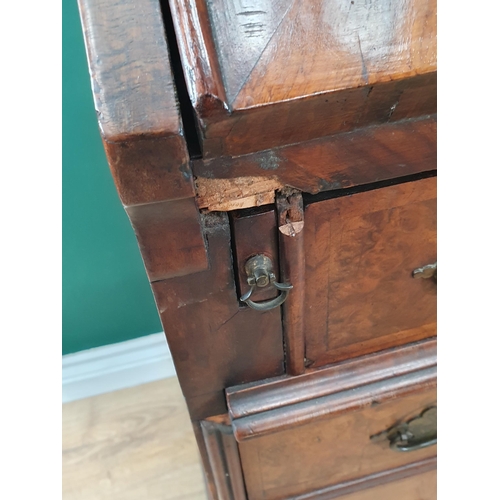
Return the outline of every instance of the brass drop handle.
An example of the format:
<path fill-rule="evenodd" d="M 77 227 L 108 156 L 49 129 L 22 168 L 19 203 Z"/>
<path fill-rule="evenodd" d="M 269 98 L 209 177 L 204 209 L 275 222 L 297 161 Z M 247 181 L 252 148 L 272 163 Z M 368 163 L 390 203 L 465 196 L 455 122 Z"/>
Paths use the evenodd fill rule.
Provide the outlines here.
<path fill-rule="evenodd" d="M 388 436 L 390 443 L 390 448 L 396 451 L 407 452 L 420 449 L 437 444 L 437 407 L 434 406 L 426 409 L 417 417 L 395 427 Z"/>
<path fill-rule="evenodd" d="M 413 270 L 412 275 L 415 278 L 421 278 L 425 279 L 432 278 L 437 282 L 437 262 L 434 262 L 436 263 L 426 265 L 417 269 Z"/>
<path fill-rule="evenodd" d="M 381 436 L 385 436 L 389 441 L 389 445 L 392 450 L 400 452 L 409 452 L 421 449 L 437 444 L 437 406 L 431 406 L 422 411 L 417 417 L 411 419 L 406 422 L 395 425 L 382 433 L 371 437 L 374 441 Z"/>
<path fill-rule="evenodd" d="M 290 284 L 282 283 L 278 283 L 274 274 L 271 259 L 264 255 L 260 254 L 248 259 L 245 265 L 245 271 L 247 275 L 247 282 L 251 289 L 239 299 L 250 307 L 256 310 L 263 311 L 268 311 L 283 304 L 287 297 L 289 292 L 294 287 Z M 263 288 L 270 285 L 273 286 L 281 292 L 277 297 L 268 301 L 259 303 L 249 300 L 256 287 Z"/>

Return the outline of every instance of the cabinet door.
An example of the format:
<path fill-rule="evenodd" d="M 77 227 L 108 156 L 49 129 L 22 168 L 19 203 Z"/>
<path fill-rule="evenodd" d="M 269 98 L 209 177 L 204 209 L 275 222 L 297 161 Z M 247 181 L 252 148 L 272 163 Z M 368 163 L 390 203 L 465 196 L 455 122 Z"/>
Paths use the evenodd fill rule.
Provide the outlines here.
<path fill-rule="evenodd" d="M 306 263 L 304 324 L 306 357 L 310 366 L 317 366 L 434 336 L 436 332 L 436 289 L 437 275 L 418 280 L 413 270 L 436 263 L 436 177 L 416 181 L 311 203 L 305 207 L 305 255 Z"/>

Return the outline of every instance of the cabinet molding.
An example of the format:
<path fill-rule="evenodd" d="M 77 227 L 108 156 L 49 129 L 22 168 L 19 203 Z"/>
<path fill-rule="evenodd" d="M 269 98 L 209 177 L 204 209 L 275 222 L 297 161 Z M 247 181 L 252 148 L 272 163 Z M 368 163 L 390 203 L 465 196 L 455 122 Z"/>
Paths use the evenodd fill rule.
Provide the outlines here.
<path fill-rule="evenodd" d="M 437 343 L 436 339 L 429 339 L 421 342 L 354 359 L 318 370 L 312 370 L 300 376 L 285 376 L 254 383 L 233 387 L 226 390 L 227 403 L 237 441 L 242 441 L 301 425 L 311 421 L 326 418 L 369 406 L 374 402 L 379 403 L 431 388 L 436 386 Z"/>

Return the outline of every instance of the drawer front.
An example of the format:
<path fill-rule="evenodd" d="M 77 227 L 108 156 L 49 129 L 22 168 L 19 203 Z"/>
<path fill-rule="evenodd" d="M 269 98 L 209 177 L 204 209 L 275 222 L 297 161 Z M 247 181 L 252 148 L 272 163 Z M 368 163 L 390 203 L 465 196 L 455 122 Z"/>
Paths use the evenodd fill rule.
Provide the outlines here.
<path fill-rule="evenodd" d="M 425 473 L 399 480 L 379 485 L 372 488 L 345 495 L 340 496 L 340 500 L 437 500 L 437 470 L 432 470 Z M 333 498 L 330 496 L 324 498 Z"/>
<path fill-rule="evenodd" d="M 302 495 L 306 498 L 331 498 L 356 492 L 427 471 L 435 466 L 437 433 L 436 426 L 436 390 L 435 339 L 367 356 L 295 377 L 272 379 L 259 385 L 251 384 L 228 390 L 227 396 L 234 434 L 237 440 L 249 500 L 295 498 Z M 279 392 L 289 395 L 288 399 L 278 399 Z M 406 444 L 403 438 L 412 434 L 413 438 Z"/>
<path fill-rule="evenodd" d="M 421 180 L 313 203 L 305 208 L 305 251 L 306 265 L 304 326 L 306 357 L 310 366 L 319 366 L 344 359 L 430 337 L 436 335 L 436 279 L 415 279 L 411 273 L 416 269 L 436 262 L 436 177 Z"/>
<path fill-rule="evenodd" d="M 239 447 L 246 484 L 250 500 L 283 498 L 305 493 L 416 462 L 435 455 L 437 447 L 433 446 L 409 452 L 399 452 L 390 448 L 388 439 L 377 441 L 372 438 L 398 422 L 416 416 L 424 409 L 435 404 L 436 396 L 434 389 L 420 394 L 406 397 L 384 404 L 330 419 L 317 421 L 298 427 L 241 442 Z"/>

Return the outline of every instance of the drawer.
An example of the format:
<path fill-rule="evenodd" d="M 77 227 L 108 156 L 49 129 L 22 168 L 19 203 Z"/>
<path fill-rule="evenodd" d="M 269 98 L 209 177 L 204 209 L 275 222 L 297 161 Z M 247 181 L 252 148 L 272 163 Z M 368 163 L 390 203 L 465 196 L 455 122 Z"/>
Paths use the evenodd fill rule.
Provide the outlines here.
<path fill-rule="evenodd" d="M 436 377 L 435 340 L 428 340 L 407 346 L 373 354 L 294 377 L 282 377 L 259 384 L 251 384 L 227 390 L 227 397 L 234 435 L 237 441 L 249 500 L 294 498 L 301 495 L 305 498 L 331 498 L 352 494 L 353 499 L 366 498 L 356 492 L 389 483 L 380 490 L 385 499 L 414 498 L 387 493 L 393 486 L 395 492 L 411 488 L 416 482 L 400 483 L 405 478 L 434 468 L 435 447 Z M 407 445 L 408 451 L 400 451 L 405 447 L 398 437 L 409 430 L 416 436 Z"/>
<path fill-rule="evenodd" d="M 437 471 L 434 469 L 427 472 L 387 483 L 377 485 L 372 488 L 362 490 L 354 493 L 340 496 L 342 500 L 386 500 L 390 499 L 399 500 L 437 500 L 437 491 L 436 487 L 437 481 Z M 330 495 L 323 498 L 326 499 L 332 499 Z M 320 500 L 321 497 L 315 496 L 316 500 Z"/>
<path fill-rule="evenodd" d="M 305 349 L 308 366 L 314 367 L 431 337 L 436 336 L 436 278 L 418 279 L 412 275 L 414 270 L 436 262 L 436 178 L 434 177 L 307 204 L 305 208 L 305 311 L 304 315 Z"/>

